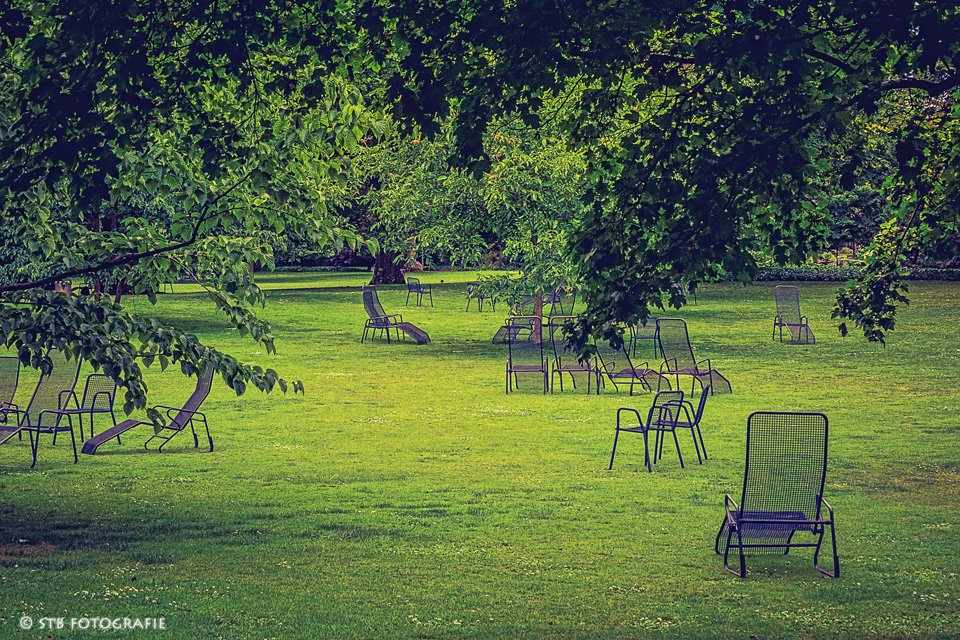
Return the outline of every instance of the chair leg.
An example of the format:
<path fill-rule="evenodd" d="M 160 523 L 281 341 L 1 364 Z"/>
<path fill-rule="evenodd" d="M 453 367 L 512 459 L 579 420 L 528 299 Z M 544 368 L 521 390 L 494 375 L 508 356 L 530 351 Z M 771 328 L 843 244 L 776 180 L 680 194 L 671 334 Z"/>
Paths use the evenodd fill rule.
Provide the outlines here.
<path fill-rule="evenodd" d="M 707 460 L 709 459 L 707 454 L 700 429 L 698 423 L 696 426 L 696 431 L 700 441 L 700 447 L 703 453 L 703 459 Z"/>
<path fill-rule="evenodd" d="M 612 469 L 613 463 L 617 445 L 618 437 L 620 431 L 618 427 L 615 432 L 615 439 L 613 444 L 613 448 L 611 454 L 610 463 L 608 467 L 608 471 Z"/>
<path fill-rule="evenodd" d="M 31 466 L 31 469 L 35 467 L 37 460 L 39 445 L 39 431 L 36 432 L 36 441 L 34 441 L 34 435 L 33 430 L 27 433 L 30 437 L 30 442 L 33 459 Z"/>
<path fill-rule="evenodd" d="M 71 423 L 70 429 L 74 458 L 74 463 L 77 464 L 78 462 L 78 456 L 76 446 L 76 440 L 73 428 Z"/>
<path fill-rule="evenodd" d="M 840 576 L 839 558 L 837 552 L 835 530 L 834 524 L 830 524 L 832 549 L 833 553 L 833 573 L 828 572 L 819 566 L 818 558 L 821 547 L 822 540 L 826 525 L 821 525 L 820 542 L 819 540 L 815 551 L 814 560 L 815 567 L 822 573 L 827 576 L 832 578 L 836 578 Z"/>

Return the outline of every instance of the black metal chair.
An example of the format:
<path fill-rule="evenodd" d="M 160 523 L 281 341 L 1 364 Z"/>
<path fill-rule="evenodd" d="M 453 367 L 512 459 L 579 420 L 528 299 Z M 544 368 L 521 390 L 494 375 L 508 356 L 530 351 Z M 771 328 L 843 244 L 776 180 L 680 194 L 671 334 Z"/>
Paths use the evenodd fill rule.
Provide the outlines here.
<path fill-rule="evenodd" d="M 482 313 L 483 303 L 484 300 L 489 300 L 493 311 L 495 311 L 495 300 L 492 295 L 485 295 L 479 290 L 480 283 L 473 281 L 466 283 L 466 290 L 467 300 L 466 311 L 469 311 L 471 300 L 477 300 L 478 306 L 478 310 Z"/>
<path fill-rule="evenodd" d="M 815 337 L 809 326 L 807 317 L 800 314 L 799 293 L 799 287 L 787 285 L 779 285 L 775 287 L 776 315 L 774 322 L 772 339 L 776 340 L 778 327 L 780 334 L 780 342 L 783 342 L 783 330 L 786 326 L 791 337 L 791 344 L 815 344 Z"/>
<path fill-rule="evenodd" d="M 652 391 L 650 380 L 656 379 L 659 391 L 665 383 L 667 389 L 671 388 L 669 381 L 662 378 L 656 370 L 650 369 L 647 362 L 634 363 L 628 351 L 628 343 L 624 341 L 619 348 L 612 347 L 606 340 L 595 341 L 598 362 L 596 366 L 597 376 L 597 393 L 605 385 L 605 381 L 610 381 L 618 392 L 619 385 L 629 383 L 629 392 L 631 397 L 636 386 L 640 387 L 647 391 Z"/>
<path fill-rule="evenodd" d="M 675 432 L 676 429 L 690 429 L 698 457 L 699 464 L 702 464 L 704 459 L 708 459 L 700 428 L 704 412 L 707 397 L 711 395 L 709 385 L 701 393 L 699 404 L 695 411 L 691 402 L 687 400 L 682 400 L 678 405 L 681 412 L 677 416 L 670 428 Z M 659 444 L 660 452 L 662 455 L 662 440 Z"/>
<path fill-rule="evenodd" d="M 506 393 L 510 393 L 515 383 L 519 389 L 519 381 L 517 374 L 526 374 L 535 373 L 542 379 L 543 393 L 547 394 L 549 369 L 548 363 L 544 360 L 543 344 L 544 340 L 548 339 L 543 330 L 541 318 L 537 316 L 515 316 L 507 319 L 508 330 L 506 337 L 508 348 L 508 359 L 506 365 Z"/>
<path fill-rule="evenodd" d="M 656 358 L 660 355 L 657 337 L 657 327 L 656 320 L 659 318 L 650 316 L 645 324 L 638 322 L 630 327 L 630 341 L 629 346 L 631 356 L 636 356 L 636 349 L 640 341 L 648 340 L 652 342 L 654 352 L 653 357 Z"/>
<path fill-rule="evenodd" d="M 390 342 L 390 329 L 394 329 L 397 333 L 397 339 L 400 340 L 400 332 L 410 336 L 420 345 L 430 343 L 430 338 L 426 331 L 409 322 L 404 322 L 400 314 L 387 315 L 380 303 L 375 287 L 365 286 L 362 291 L 362 296 L 364 307 L 368 315 L 368 319 L 365 324 L 361 340 L 362 344 L 369 333 L 374 336 L 377 330 L 381 331 L 381 336 L 385 331 L 388 343 Z"/>
<path fill-rule="evenodd" d="M 169 422 L 157 431 L 144 444 L 144 448 L 148 448 L 148 443 L 154 439 L 163 440 L 158 449 L 158 453 L 174 437 L 183 431 L 189 426 L 192 432 L 196 449 L 199 444 L 194 422 L 203 423 L 209 443 L 209 451 L 212 451 L 214 446 L 205 414 L 198 410 L 210 392 L 215 369 L 212 365 L 208 365 L 203 375 L 197 375 L 197 384 L 194 391 L 182 407 L 176 407 L 164 405 L 157 405 L 153 408 L 160 410 L 165 410 Z M 119 441 L 119 432 L 117 436 Z"/>
<path fill-rule="evenodd" d="M 839 577 L 840 571 L 835 532 L 833 508 L 823 498 L 828 444 L 828 420 L 824 414 L 811 412 L 776 412 L 761 411 L 750 414 L 747 423 L 746 460 L 743 487 L 738 505 L 728 493 L 725 498 L 725 517 L 715 540 L 715 553 L 723 555 L 725 569 L 741 578 L 746 575 L 746 554 L 776 553 L 785 555 L 793 548 L 814 548 L 814 566 L 828 577 Z M 819 555 L 826 527 L 830 527 L 833 556 L 833 572 L 819 567 Z M 739 557 L 739 572 L 729 567 L 729 553 L 734 549 Z"/>
<path fill-rule="evenodd" d="M 695 393 L 697 382 L 705 389 L 709 387 L 711 393 L 732 393 L 731 383 L 712 366 L 710 359 L 695 360 L 685 320 L 678 318 L 659 318 L 656 323 L 657 339 L 663 360 L 660 366 L 660 373 L 663 380 L 668 376 L 674 376 L 679 387 L 679 376 L 683 375 L 692 377 L 691 394 Z"/>
<path fill-rule="evenodd" d="M 646 422 L 644 422 L 639 411 L 628 407 L 621 407 L 617 413 L 617 422 L 614 441 L 608 470 L 612 469 L 620 432 L 638 433 L 642 434 L 644 440 L 645 462 L 648 472 L 652 472 L 651 459 L 649 448 L 649 433 L 655 425 L 665 425 L 676 420 L 678 407 L 676 403 L 683 400 L 683 392 L 679 390 L 671 390 L 658 392 L 648 413 Z M 624 426 L 621 416 L 624 412 L 632 413 L 637 421 L 637 426 Z"/>
<path fill-rule="evenodd" d="M 432 292 L 432 285 L 426 284 L 422 284 L 418 278 L 410 277 L 406 277 L 408 291 L 405 305 L 408 306 L 411 294 L 415 295 L 416 306 L 421 306 L 423 297 L 425 294 L 430 296 L 431 307 L 433 307 Z"/>
<path fill-rule="evenodd" d="M 94 438 L 94 414 L 108 414 L 113 422 L 113 427 L 117 425 L 114 409 L 114 404 L 118 387 L 116 382 L 108 375 L 95 373 L 88 376 L 85 382 L 83 394 L 78 408 L 70 409 L 63 409 L 56 412 L 62 416 L 77 416 L 79 424 L 81 442 L 84 442 L 83 417 L 88 415 L 90 424 L 90 436 Z"/>
<path fill-rule="evenodd" d="M 568 374 L 576 390 L 576 374 L 585 374 L 587 382 L 587 395 L 591 390 L 591 380 L 596 374 L 596 358 L 590 358 L 582 362 L 579 359 L 578 353 L 567 345 L 563 335 L 563 326 L 566 322 L 575 320 L 576 316 L 552 316 L 548 325 L 554 356 L 551 368 L 550 381 L 550 393 L 554 392 L 554 378 L 559 375 L 561 393 L 563 389 L 563 374 Z"/>
<path fill-rule="evenodd" d="M 31 469 L 36 465 L 41 434 L 52 434 L 55 446 L 57 433 L 69 431 L 72 439 L 75 464 L 78 460 L 73 425 L 70 415 L 62 415 L 62 411 L 70 408 L 71 401 L 75 409 L 79 407 L 74 389 L 78 379 L 82 359 L 78 357 L 76 363 L 70 362 L 59 350 L 50 350 L 47 355 L 52 359 L 53 367 L 49 372 L 41 374 L 30 400 L 24 409 L 7 409 L 8 414 L 18 414 L 18 426 L 14 429 L 4 429 L 5 435 L 0 441 L 0 445 L 8 441 L 15 435 L 27 432 L 30 442 L 33 459 Z"/>

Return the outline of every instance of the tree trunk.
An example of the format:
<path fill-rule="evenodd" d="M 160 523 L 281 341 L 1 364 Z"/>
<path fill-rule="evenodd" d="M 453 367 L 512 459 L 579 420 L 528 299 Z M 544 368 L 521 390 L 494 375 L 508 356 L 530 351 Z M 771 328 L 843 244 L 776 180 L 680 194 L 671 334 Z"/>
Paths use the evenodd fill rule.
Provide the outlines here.
<path fill-rule="evenodd" d="M 381 251 L 376 255 L 373 276 L 370 283 L 371 285 L 384 284 L 405 284 L 405 281 L 401 266 L 394 261 L 397 256 L 397 252 L 389 251 Z"/>

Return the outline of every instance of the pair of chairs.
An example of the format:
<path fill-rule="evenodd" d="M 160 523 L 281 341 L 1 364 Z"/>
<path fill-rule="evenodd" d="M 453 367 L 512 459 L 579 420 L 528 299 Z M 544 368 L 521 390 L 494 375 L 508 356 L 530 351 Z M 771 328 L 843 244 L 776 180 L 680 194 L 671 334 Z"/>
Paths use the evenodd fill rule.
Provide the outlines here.
<path fill-rule="evenodd" d="M 406 276 L 406 280 L 408 291 L 405 306 L 409 306 L 410 296 L 414 294 L 416 306 L 421 307 L 423 296 L 428 294 L 430 301 L 431 307 L 433 307 L 432 292 L 432 285 L 426 284 L 422 284 L 418 278 Z"/>
<path fill-rule="evenodd" d="M 638 433 L 643 436 L 644 444 L 645 462 L 648 472 L 652 472 L 652 465 L 662 458 L 664 444 L 667 434 L 671 434 L 674 440 L 681 468 L 685 468 L 676 430 L 690 429 L 699 463 L 702 464 L 707 455 L 700 428 L 709 391 L 709 387 L 702 391 L 698 405 L 695 410 L 691 402 L 684 400 L 684 392 L 678 389 L 658 392 L 644 422 L 639 410 L 627 407 L 618 408 L 615 436 L 608 470 L 612 469 L 620 432 Z M 623 418 L 624 414 L 632 414 L 638 423 L 634 427 Z M 649 448 L 649 435 L 652 431 L 655 435 L 654 448 L 652 457 Z"/>
<path fill-rule="evenodd" d="M 117 385 L 110 377 L 103 374 L 90 374 L 85 381 L 82 398 L 78 399 L 75 389 L 77 385 L 82 359 L 78 357 L 75 363 L 68 361 L 59 351 L 51 351 L 47 354 L 52 361 L 52 367 L 47 371 L 41 370 L 41 375 L 25 408 L 21 409 L 14 403 L 16 391 L 19 384 L 19 358 L 11 356 L 0 357 L 0 378 L 10 382 L 3 383 L 2 421 L 0 425 L 0 445 L 16 436 L 21 439 L 24 432 L 28 433 L 33 458 L 31 468 L 36 465 L 40 443 L 40 434 L 52 435 L 54 446 L 59 433 L 70 432 L 75 464 L 78 460 L 73 420 L 77 418 L 82 443 L 84 436 L 83 419 L 89 417 L 90 433 L 94 437 L 94 415 L 99 414 L 108 414 L 116 426 L 113 408 Z"/>
<path fill-rule="evenodd" d="M 748 555 L 777 554 L 786 555 L 795 548 L 814 548 L 814 567 L 830 578 L 840 577 L 840 569 L 833 508 L 824 498 L 829 429 L 827 416 L 818 412 L 786 412 L 756 411 L 747 418 L 745 467 L 739 503 L 728 493 L 724 499 L 724 517 L 715 539 L 714 552 L 723 556 L 724 569 L 739 577 L 746 577 L 746 559 Z M 675 416 L 684 401 L 678 399 L 676 390 L 658 394 L 644 424 L 637 410 L 623 408 L 617 413 L 618 422 L 610 468 L 615 454 L 617 437 L 621 431 L 642 433 L 645 446 L 645 463 L 651 471 L 651 458 L 648 447 L 648 435 L 651 430 L 657 434 L 653 462 L 658 459 L 666 433 L 673 431 L 674 438 L 681 423 Z M 832 554 L 832 568 L 820 567 L 820 554 L 828 527 Z M 621 412 L 633 412 L 638 422 L 638 427 L 621 426 Z M 695 420 L 699 423 L 707 394 L 703 392 Z M 735 553 L 739 562 L 736 568 L 730 566 L 730 553 Z"/>

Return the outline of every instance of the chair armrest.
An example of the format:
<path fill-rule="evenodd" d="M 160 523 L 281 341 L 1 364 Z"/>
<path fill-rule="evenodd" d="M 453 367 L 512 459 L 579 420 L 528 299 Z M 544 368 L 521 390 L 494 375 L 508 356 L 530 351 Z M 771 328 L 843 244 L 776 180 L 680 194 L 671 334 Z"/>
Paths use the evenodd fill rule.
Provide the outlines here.
<path fill-rule="evenodd" d="M 205 414 L 200 411 L 192 411 L 179 407 L 175 407 L 164 405 L 155 405 L 152 409 L 165 409 L 167 416 L 172 422 L 173 418 L 171 414 L 180 413 L 189 413 L 191 420 L 196 414 L 205 420 Z"/>
<path fill-rule="evenodd" d="M 677 364 L 677 359 L 675 358 L 666 359 L 661 362 L 659 373 L 662 375 L 664 371 L 664 366 L 666 366 L 667 373 L 671 373 L 671 372 L 676 370 Z M 671 369 L 669 365 L 670 362 L 673 362 L 675 368 Z"/>
<path fill-rule="evenodd" d="M 392 318 L 398 318 L 397 322 L 402 322 L 402 315 L 400 314 L 391 314 L 383 316 L 379 318 L 388 320 Z"/>
<path fill-rule="evenodd" d="M 0 410 L 16 411 L 18 409 L 18 405 L 10 402 L 0 402 Z"/>
<path fill-rule="evenodd" d="M 711 370 L 712 368 L 711 363 L 709 358 L 703 360 L 695 362 L 695 368 L 699 370 L 700 369 L 700 365 L 704 363 L 707 363 L 707 370 Z"/>
<path fill-rule="evenodd" d="M 818 495 L 818 499 L 821 504 L 827 508 L 829 515 L 829 521 L 832 523 L 834 519 L 834 513 L 833 509 L 829 503 L 824 499 L 822 495 Z M 821 518 L 822 520 L 822 515 Z"/>
<path fill-rule="evenodd" d="M 727 522 L 728 526 L 736 530 L 738 523 L 738 518 L 733 514 L 739 514 L 739 507 L 730 495 L 726 493 L 725 498 L 725 506 Z M 731 514 L 731 504 L 733 507 L 733 511 Z"/>
<path fill-rule="evenodd" d="M 617 415 L 617 429 L 620 430 L 621 418 L 621 413 L 625 411 L 633 413 L 636 417 L 638 422 L 639 427 L 645 431 L 647 430 L 647 426 L 646 426 L 641 418 L 639 411 L 635 409 L 626 407 L 618 408 Z"/>
<path fill-rule="evenodd" d="M 808 321 L 807 316 L 801 316 L 800 321 L 801 324 L 808 324 Z"/>

